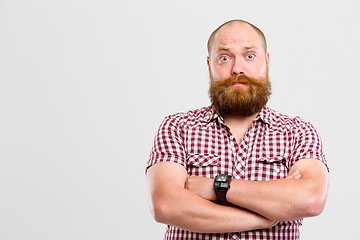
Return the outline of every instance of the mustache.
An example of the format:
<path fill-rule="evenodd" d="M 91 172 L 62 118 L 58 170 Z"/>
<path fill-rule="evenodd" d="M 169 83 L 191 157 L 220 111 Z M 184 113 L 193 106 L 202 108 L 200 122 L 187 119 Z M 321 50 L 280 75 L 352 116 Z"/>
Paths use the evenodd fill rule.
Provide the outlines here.
<path fill-rule="evenodd" d="M 226 88 L 231 86 L 237 83 L 240 83 L 250 85 L 254 85 L 256 86 L 262 83 L 262 79 L 253 78 L 246 75 L 240 75 L 238 76 L 231 76 L 227 78 L 216 82 L 215 85 L 222 86 Z"/>

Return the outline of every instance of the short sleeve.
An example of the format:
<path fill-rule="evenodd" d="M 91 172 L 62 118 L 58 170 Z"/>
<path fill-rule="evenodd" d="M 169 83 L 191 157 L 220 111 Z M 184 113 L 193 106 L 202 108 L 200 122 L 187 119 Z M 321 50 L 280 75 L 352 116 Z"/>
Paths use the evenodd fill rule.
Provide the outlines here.
<path fill-rule="evenodd" d="M 320 136 L 318 132 L 311 123 L 303 121 L 301 118 L 297 117 L 295 118 L 294 139 L 294 144 L 293 151 L 291 155 L 291 166 L 298 160 L 310 158 L 317 159 L 323 162 L 327 168 L 329 170 L 323 150 L 323 145 Z"/>
<path fill-rule="evenodd" d="M 147 174 L 147 169 L 153 165 L 159 162 L 173 162 L 178 163 L 182 165 L 186 168 L 186 157 L 183 136 L 183 131 L 181 125 L 181 117 L 178 115 L 173 115 L 165 118 L 161 124 L 155 137 L 153 145 L 151 150 L 149 159 L 147 163 L 146 172 Z"/>

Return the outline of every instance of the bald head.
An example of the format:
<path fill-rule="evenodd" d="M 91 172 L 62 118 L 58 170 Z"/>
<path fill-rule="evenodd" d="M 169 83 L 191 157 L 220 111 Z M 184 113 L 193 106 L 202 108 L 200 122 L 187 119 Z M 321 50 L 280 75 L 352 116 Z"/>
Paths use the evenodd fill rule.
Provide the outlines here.
<path fill-rule="evenodd" d="M 265 52 L 267 51 L 267 45 L 265 36 L 261 30 L 252 24 L 246 21 L 242 20 L 232 20 L 223 24 L 213 31 L 208 40 L 207 46 L 208 50 L 209 55 L 210 54 L 213 42 L 216 37 L 216 36 L 219 31 L 220 30 L 227 27 L 244 27 L 244 25 L 251 27 L 256 33 L 258 36 L 261 42 L 261 44 Z"/>

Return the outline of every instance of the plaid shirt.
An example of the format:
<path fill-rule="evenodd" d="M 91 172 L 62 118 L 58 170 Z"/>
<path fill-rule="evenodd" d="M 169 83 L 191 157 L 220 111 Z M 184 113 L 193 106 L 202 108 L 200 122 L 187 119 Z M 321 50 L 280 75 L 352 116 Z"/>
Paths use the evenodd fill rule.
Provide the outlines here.
<path fill-rule="evenodd" d="M 218 174 L 229 174 L 235 179 L 258 181 L 272 180 L 286 177 L 290 169 L 296 161 L 306 158 L 313 158 L 318 159 L 326 165 L 326 161 L 323 153 L 321 140 L 317 132 L 311 124 L 297 117 L 293 118 L 283 115 L 265 106 L 256 118 L 239 145 L 221 116 L 211 106 L 195 110 L 168 116 L 162 123 L 156 136 L 147 168 L 158 162 L 175 162 L 184 166 L 187 170 L 188 174 L 210 178 L 214 178 Z M 233 239 L 300 239 L 299 228 L 302 224 L 302 219 L 294 221 L 281 222 L 269 229 L 232 233 L 217 234 L 213 233 L 205 234 L 186 231 L 172 226 L 168 226 L 165 235 L 165 239 L 173 240 L 184 239 Z"/>

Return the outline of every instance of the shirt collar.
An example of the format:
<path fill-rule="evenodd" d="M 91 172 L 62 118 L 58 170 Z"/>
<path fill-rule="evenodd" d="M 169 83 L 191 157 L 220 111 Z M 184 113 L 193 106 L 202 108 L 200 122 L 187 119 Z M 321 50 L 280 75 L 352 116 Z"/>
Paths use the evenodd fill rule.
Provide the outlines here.
<path fill-rule="evenodd" d="M 213 106 L 209 106 L 206 110 L 204 114 L 203 121 L 208 123 L 215 119 L 217 119 L 219 122 L 224 123 L 223 117 L 215 110 Z M 266 106 L 264 106 L 261 110 L 258 115 L 254 120 L 257 121 L 259 121 L 269 125 L 271 128 L 272 122 L 270 111 L 270 108 Z"/>
<path fill-rule="evenodd" d="M 214 108 L 213 106 L 209 106 L 204 113 L 203 121 L 207 123 L 211 122 L 212 120 L 217 119 L 221 122 L 225 122 L 224 121 L 221 115 L 217 113 L 217 112 Z"/>
<path fill-rule="evenodd" d="M 271 116 L 270 112 L 270 108 L 266 106 L 264 106 L 261 110 L 258 115 L 255 119 L 255 121 L 260 121 L 264 123 L 269 125 L 271 128 L 272 124 L 272 120 L 270 114 Z"/>

